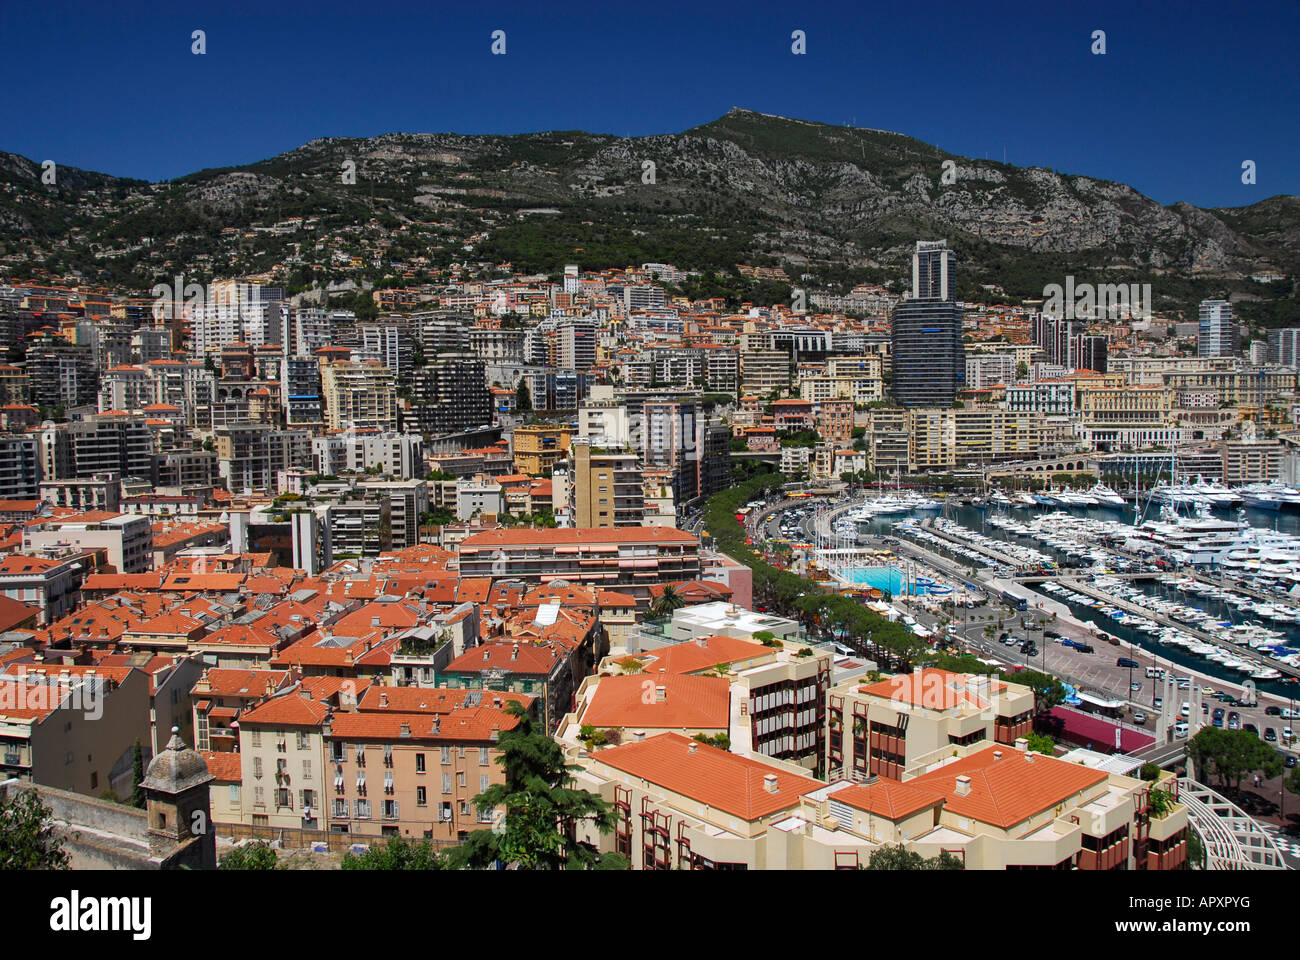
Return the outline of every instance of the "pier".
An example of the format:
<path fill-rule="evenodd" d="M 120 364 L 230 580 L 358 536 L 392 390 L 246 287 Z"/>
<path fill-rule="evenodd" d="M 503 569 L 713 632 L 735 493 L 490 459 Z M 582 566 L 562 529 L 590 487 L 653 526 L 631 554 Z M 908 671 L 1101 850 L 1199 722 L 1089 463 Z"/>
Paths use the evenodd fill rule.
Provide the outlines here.
<path fill-rule="evenodd" d="M 1240 647 L 1197 628 L 1180 622 L 1160 613 L 1112 596 L 1080 580 L 1070 577 L 1059 577 L 1058 582 L 1071 591 L 1082 594 L 1124 611 L 1175 629 L 1197 639 L 1232 652 L 1233 657 L 1261 667 L 1269 667 L 1277 670 L 1285 676 L 1300 677 L 1300 670 L 1279 662 L 1262 657 L 1249 647 Z M 1152 637 L 1155 642 L 1160 642 Z"/>

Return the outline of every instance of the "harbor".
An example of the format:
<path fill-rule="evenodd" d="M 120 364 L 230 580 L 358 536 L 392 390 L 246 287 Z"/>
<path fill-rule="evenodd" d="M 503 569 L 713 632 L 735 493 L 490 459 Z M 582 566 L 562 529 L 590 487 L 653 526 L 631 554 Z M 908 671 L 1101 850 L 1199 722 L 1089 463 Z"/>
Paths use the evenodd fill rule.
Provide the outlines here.
<path fill-rule="evenodd" d="M 1077 502 L 1062 502 L 1060 493 L 1028 503 L 1002 496 L 1006 504 L 949 502 L 934 510 L 932 501 L 917 495 L 892 496 L 882 509 L 870 500 L 837 504 L 809 531 L 814 547 L 838 553 L 832 574 L 845 584 L 865 582 L 856 570 L 880 562 L 854 546 L 883 536 L 924 557 L 959 590 L 969 580 L 996 597 L 990 581 L 1005 580 L 1032 592 L 1039 610 L 1056 605 L 1092 630 L 1108 634 L 1180 666 L 1235 686 L 1247 686 L 1288 699 L 1300 677 L 1300 506 L 1282 505 L 1277 491 L 1241 492 L 1202 482 L 1157 488 L 1146 508 L 1152 519 L 1122 518 L 1133 507 L 1117 495 L 1103 505 L 1096 490 L 1077 495 Z M 1279 506 L 1260 508 L 1246 500 L 1267 494 Z M 903 503 L 913 504 L 911 512 L 899 512 Z"/>

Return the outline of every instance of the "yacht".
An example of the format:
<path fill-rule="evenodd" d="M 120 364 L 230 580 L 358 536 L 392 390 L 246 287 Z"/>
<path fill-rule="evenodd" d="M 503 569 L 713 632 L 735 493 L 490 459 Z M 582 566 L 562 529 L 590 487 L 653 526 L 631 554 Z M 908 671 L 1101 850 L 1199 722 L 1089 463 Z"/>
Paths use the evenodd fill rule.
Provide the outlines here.
<path fill-rule="evenodd" d="M 1196 483 L 1191 488 L 1194 493 L 1210 503 L 1215 508 L 1231 509 L 1242 505 L 1243 500 L 1241 496 L 1222 484 L 1215 482 L 1207 482 L 1198 476 Z"/>
<path fill-rule="evenodd" d="M 1112 489 L 1102 483 L 1098 483 L 1087 493 L 1096 501 L 1099 506 L 1117 509 L 1123 509 L 1127 507 L 1127 502 Z"/>

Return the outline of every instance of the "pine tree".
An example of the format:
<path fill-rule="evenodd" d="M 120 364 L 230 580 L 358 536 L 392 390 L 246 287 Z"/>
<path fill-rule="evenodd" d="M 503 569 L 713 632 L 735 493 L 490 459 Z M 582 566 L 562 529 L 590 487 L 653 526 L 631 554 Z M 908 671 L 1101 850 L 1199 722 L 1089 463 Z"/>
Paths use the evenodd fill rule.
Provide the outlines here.
<path fill-rule="evenodd" d="M 578 825 L 588 821 L 603 835 L 615 829 L 615 812 L 599 795 L 571 787 L 573 767 L 565 764 L 562 747 L 540 730 L 518 702 L 510 702 L 505 709 L 519 718 L 516 728 L 500 733 L 498 762 L 505 766 L 506 782 L 493 785 L 473 799 L 478 808 L 496 808 L 497 821 L 491 829 L 475 831 L 449 855 L 455 868 L 516 867 L 520 869 L 611 869 L 627 861 L 600 853 L 594 844 L 578 838 Z"/>
<path fill-rule="evenodd" d="M 145 770 L 142 745 L 137 738 L 134 745 L 133 766 L 133 784 L 131 798 L 131 805 L 142 810 L 146 805 L 146 799 L 141 784 L 145 776 Z"/>

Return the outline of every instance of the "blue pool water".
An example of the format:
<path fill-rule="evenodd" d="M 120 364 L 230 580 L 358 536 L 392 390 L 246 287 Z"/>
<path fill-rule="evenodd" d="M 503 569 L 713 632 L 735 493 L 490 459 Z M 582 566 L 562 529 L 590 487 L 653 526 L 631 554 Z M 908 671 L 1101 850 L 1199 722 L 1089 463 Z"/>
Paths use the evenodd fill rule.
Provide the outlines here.
<path fill-rule="evenodd" d="M 849 580 L 855 584 L 868 586 L 878 590 L 887 591 L 892 595 L 901 595 L 909 592 L 915 595 L 925 594 L 934 586 L 933 581 L 926 581 L 922 578 L 909 584 L 903 572 L 895 566 L 856 568 L 849 573 Z"/>

